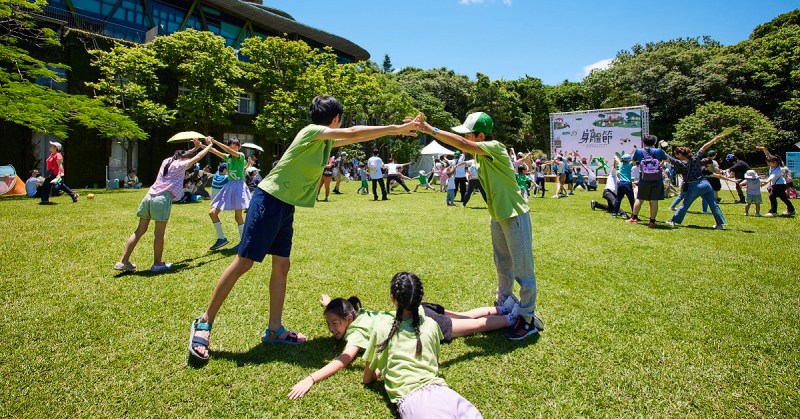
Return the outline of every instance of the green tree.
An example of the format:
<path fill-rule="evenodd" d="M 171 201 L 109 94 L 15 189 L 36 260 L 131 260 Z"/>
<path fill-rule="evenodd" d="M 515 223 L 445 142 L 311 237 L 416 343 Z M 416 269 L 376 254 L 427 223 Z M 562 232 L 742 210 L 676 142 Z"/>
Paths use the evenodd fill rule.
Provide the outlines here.
<path fill-rule="evenodd" d="M 382 67 L 383 72 L 387 73 L 391 73 L 395 70 L 394 69 L 392 65 L 391 60 L 388 54 L 385 54 L 383 62 Z"/>
<path fill-rule="evenodd" d="M 495 139 L 501 142 L 508 147 L 525 147 L 520 136 L 523 125 L 521 115 L 519 94 L 515 92 L 511 83 L 503 80 L 491 81 L 485 74 L 477 73 L 477 80 L 474 85 L 470 97 L 470 112 L 483 111 L 490 115 L 494 122 L 493 134 Z"/>
<path fill-rule="evenodd" d="M 64 81 L 53 69 L 58 68 L 68 69 L 64 64 L 49 63 L 31 56 L 28 50 L 45 50 L 59 46 L 57 34 L 50 29 L 37 27 L 30 14 L 40 12 L 47 2 L 40 0 L 0 0 L 0 27 L 4 28 L 0 36 L 0 119 L 27 127 L 37 132 L 67 139 L 70 124 L 78 124 L 97 131 L 101 137 L 110 138 L 121 136 L 142 139 L 147 135 L 130 119 L 106 107 L 102 102 L 80 95 L 72 95 L 35 84 L 36 78 L 51 79 L 58 82 Z"/>
<path fill-rule="evenodd" d="M 116 109 L 136 122 L 141 128 L 148 129 L 168 125 L 174 122 L 176 111 L 168 109 L 166 105 L 155 101 L 163 98 L 162 86 L 156 72 L 165 68 L 165 64 L 157 59 L 154 51 L 146 46 L 126 46 L 118 45 L 108 51 L 98 50 L 89 51 L 94 58 L 92 63 L 100 72 L 99 81 L 86 83 L 95 91 L 95 98 Z M 133 141 L 127 138 L 121 137 L 116 139 L 126 152 L 126 162 L 128 171 L 133 169 Z"/>
<path fill-rule="evenodd" d="M 696 150 L 725 128 L 734 127 L 734 132 L 718 143 L 718 147 L 735 154 L 741 154 L 752 153 L 757 145 L 764 145 L 770 148 L 774 148 L 777 138 L 777 133 L 776 129 L 769 119 L 758 111 L 750 107 L 732 106 L 717 102 L 709 102 L 698 107 L 694 113 L 681 119 L 676 125 L 674 138 L 672 142 L 673 146 L 681 145 Z"/>
<path fill-rule="evenodd" d="M 516 92 L 520 99 L 519 104 L 521 115 L 521 125 L 520 130 L 517 134 L 520 141 L 514 146 L 519 150 L 549 149 L 550 132 L 549 125 L 549 115 L 552 104 L 547 94 L 547 89 L 540 79 L 527 76 L 524 78 L 510 82 L 511 88 Z"/>
<path fill-rule="evenodd" d="M 208 31 L 199 31 L 190 29 L 173 33 L 168 36 L 157 37 L 151 44 L 156 58 L 170 69 L 181 89 L 175 103 L 179 118 L 189 127 L 196 126 L 204 133 L 208 134 L 211 130 L 229 124 L 229 117 L 237 108 L 242 88 L 236 84 L 241 81 L 244 73 L 233 48 L 225 46 L 225 39 Z"/>

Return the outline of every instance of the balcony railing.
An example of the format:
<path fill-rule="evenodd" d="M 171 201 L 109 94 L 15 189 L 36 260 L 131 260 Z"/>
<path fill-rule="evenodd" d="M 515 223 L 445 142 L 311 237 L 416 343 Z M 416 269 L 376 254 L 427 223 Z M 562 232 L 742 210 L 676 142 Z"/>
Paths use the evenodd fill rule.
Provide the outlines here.
<path fill-rule="evenodd" d="M 106 36 L 141 43 L 145 43 L 145 35 L 146 31 L 140 30 L 109 22 L 89 16 L 78 14 L 74 14 L 66 10 L 50 6 L 46 6 L 39 15 L 62 22 L 66 27 L 73 28 Z"/>

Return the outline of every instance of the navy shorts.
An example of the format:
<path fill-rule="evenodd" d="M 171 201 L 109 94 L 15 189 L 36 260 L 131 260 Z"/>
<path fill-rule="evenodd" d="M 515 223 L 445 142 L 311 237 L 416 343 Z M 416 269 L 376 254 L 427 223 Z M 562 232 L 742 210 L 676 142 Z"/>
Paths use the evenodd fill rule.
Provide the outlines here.
<path fill-rule="evenodd" d="M 450 342 L 452 339 L 452 319 L 445 315 L 443 307 L 431 304 L 423 303 L 423 307 L 425 315 L 438 324 L 442 332 L 444 338 L 441 342 Z M 441 311 L 437 310 L 441 307 Z"/>
<path fill-rule="evenodd" d="M 293 232 L 293 220 L 295 207 L 276 198 L 259 188 L 255 188 L 247 213 L 239 249 L 238 255 L 261 263 L 267 254 L 284 257 L 289 257 L 291 252 Z"/>

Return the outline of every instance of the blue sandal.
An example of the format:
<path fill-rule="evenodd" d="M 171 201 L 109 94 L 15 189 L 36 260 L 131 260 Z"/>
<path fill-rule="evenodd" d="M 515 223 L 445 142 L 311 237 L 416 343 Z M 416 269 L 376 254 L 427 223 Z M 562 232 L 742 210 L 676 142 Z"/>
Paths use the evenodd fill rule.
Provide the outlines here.
<path fill-rule="evenodd" d="M 299 341 L 299 337 L 297 332 L 293 330 L 288 330 L 287 334 L 284 338 L 279 338 L 283 333 L 287 331 L 283 326 L 280 326 L 278 330 L 273 332 L 267 328 L 262 338 L 262 343 L 266 344 L 271 343 L 281 343 L 294 345 L 298 345 L 304 343 Z"/>
<path fill-rule="evenodd" d="M 207 361 L 210 355 L 209 348 L 209 340 L 194 335 L 198 331 L 206 331 L 210 332 L 213 324 L 200 322 L 201 316 L 200 317 L 195 318 L 190 329 L 190 338 L 188 348 L 190 356 L 195 359 L 201 361 Z M 193 348 L 200 346 L 205 347 L 207 355 L 205 357 Z"/>

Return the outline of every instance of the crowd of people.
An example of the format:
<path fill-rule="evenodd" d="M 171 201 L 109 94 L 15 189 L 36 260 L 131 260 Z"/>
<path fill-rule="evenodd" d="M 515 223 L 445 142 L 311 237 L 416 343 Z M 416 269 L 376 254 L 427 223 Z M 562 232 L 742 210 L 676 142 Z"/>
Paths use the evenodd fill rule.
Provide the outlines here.
<path fill-rule="evenodd" d="M 113 269 L 128 271 L 136 269 L 130 257 L 151 221 L 155 221 L 153 272 L 169 270 L 172 265 L 163 261 L 163 238 L 173 202 L 181 199 L 187 182 L 211 183 L 209 215 L 218 238 L 211 250 L 227 245 L 219 217 L 221 211 L 233 211 L 240 235 L 235 257 L 221 274 L 203 312 L 193 320 L 187 350 L 193 362 L 207 362 L 211 356 L 211 330 L 221 308 L 237 281 L 270 254 L 272 267 L 269 283 L 269 315 L 261 343 L 304 344 L 307 336 L 283 324 L 296 207 L 313 207 L 316 202 L 329 200 L 331 182 L 334 194 L 341 194 L 342 181 L 359 178 L 357 193 L 368 194 L 371 185 L 374 200 L 386 200 L 393 187 L 412 193 L 405 181 L 418 181 L 416 187 L 446 192 L 447 205 L 455 205 L 458 190 L 461 204 L 466 206 L 474 192 L 480 192 L 490 214 L 489 231 L 497 277 L 494 305 L 457 313 L 435 304 L 423 304 L 423 282 L 417 275 L 401 269 L 388 284 L 394 312 L 364 310 L 357 297 L 331 299 L 324 294 L 320 302 L 331 335 L 347 342 L 341 356 L 297 382 L 288 393 L 291 399 L 302 397 L 316 384 L 347 366 L 363 350 L 365 362 L 364 383 L 375 381 L 378 369 L 391 401 L 398 404 L 400 415 L 411 417 L 436 409 L 469 417 L 481 417 L 475 406 L 454 391 L 437 375 L 441 342 L 479 332 L 502 329 L 506 338 L 518 341 L 540 333 L 545 326 L 536 313 L 537 285 L 534 264 L 529 198 L 546 193 L 545 175 L 555 174 L 555 198 L 598 188 L 597 167 L 575 152 L 544 161 L 510 149 L 492 138 L 494 123 L 487 113 L 474 112 L 450 132 L 428 124 L 422 113 L 397 125 L 341 128 L 342 106 L 333 96 L 316 97 L 310 107 L 312 123 L 300 131 L 279 161 L 262 180 L 254 160 L 245 157 L 236 138 L 223 143 L 212 138 L 194 139 L 194 149 L 178 152 L 163 161 L 156 180 L 144 197 L 137 212 L 140 224 L 124 245 L 122 256 Z M 695 152 L 678 146 L 668 155 L 654 136 L 644 136 L 642 148 L 615 157 L 610 167 L 602 164 L 606 180 L 602 195 L 606 203 L 591 201 L 591 208 L 604 210 L 637 224 L 645 201 L 649 206 L 648 226 L 655 227 L 659 201 L 672 191 L 673 173 L 682 177 L 679 206 L 667 225 L 680 225 L 689 207 L 698 197 L 708 206 L 720 230 L 725 223 L 711 179 L 728 179 L 714 162 L 712 145 L 724 137 L 721 133 Z M 365 163 L 349 163 L 346 152 L 332 153 L 334 148 L 389 135 L 415 136 L 420 131 L 457 150 L 452 155 L 436 158 L 430 174 L 421 171 L 412 178 L 405 174 L 409 163 L 399 163 L 391 156 L 385 164 L 377 149 Z M 778 198 L 787 204 L 787 215 L 794 215 L 794 208 L 786 196 L 788 181 L 781 160 L 762 147 L 771 171 L 763 180 L 745 163 L 728 154 L 725 160 L 732 165 L 727 173 L 737 185 L 738 201 L 747 203 L 745 215 L 755 203 L 755 215 L 760 214 L 761 186 L 770 185 L 770 214 L 775 215 Z M 209 166 L 200 171 L 193 166 L 209 152 L 224 160 L 213 174 Z M 631 209 L 621 208 L 626 198 Z"/>

